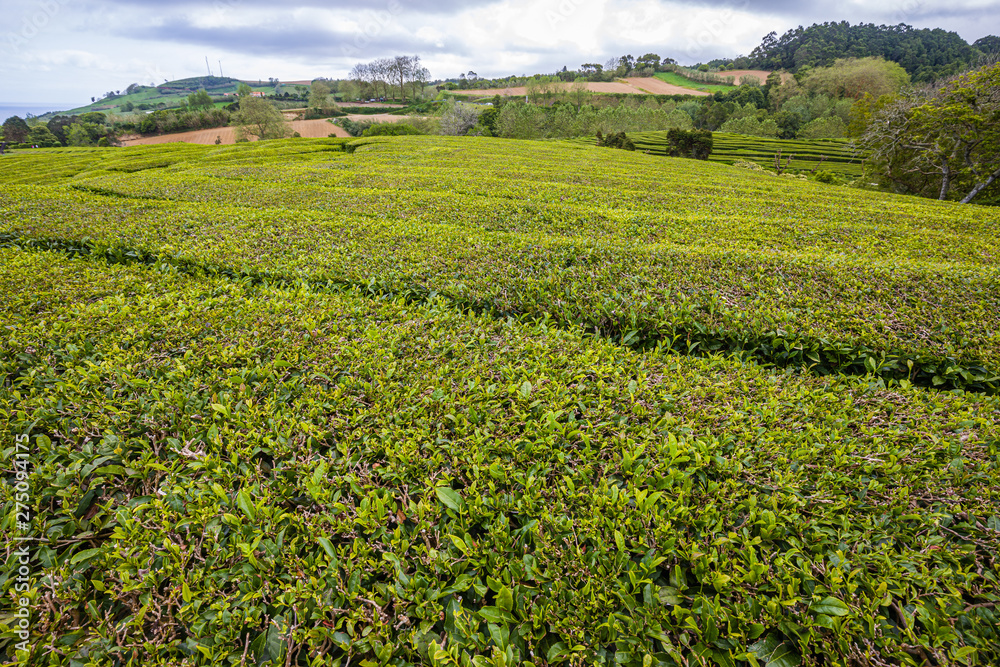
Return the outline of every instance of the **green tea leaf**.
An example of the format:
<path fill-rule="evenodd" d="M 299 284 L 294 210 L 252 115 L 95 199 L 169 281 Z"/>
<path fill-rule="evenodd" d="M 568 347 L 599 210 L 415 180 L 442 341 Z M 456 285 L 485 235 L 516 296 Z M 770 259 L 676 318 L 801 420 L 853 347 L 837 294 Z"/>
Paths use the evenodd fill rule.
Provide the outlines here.
<path fill-rule="evenodd" d="M 815 602 L 810 605 L 810 610 L 815 614 L 824 614 L 830 616 L 847 616 L 850 612 L 850 607 L 837 598 L 827 597 L 819 602 Z"/>
<path fill-rule="evenodd" d="M 465 506 L 464 500 L 458 492 L 448 487 L 436 487 L 435 491 L 438 498 L 445 506 L 453 510 L 458 511 L 464 510 Z"/>

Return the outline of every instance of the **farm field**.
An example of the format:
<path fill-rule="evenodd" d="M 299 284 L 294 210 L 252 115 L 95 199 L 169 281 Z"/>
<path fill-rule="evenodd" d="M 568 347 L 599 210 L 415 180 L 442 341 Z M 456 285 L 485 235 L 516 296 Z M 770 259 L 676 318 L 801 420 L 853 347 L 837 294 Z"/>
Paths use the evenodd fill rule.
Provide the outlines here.
<path fill-rule="evenodd" d="M 587 82 L 587 90 L 593 93 L 608 93 L 678 95 L 704 96 L 710 94 L 696 89 L 672 84 L 653 77 L 631 77 L 613 82 Z M 514 87 L 476 90 L 474 89 L 449 91 L 449 94 L 477 97 L 491 97 L 496 95 L 509 96 L 524 96 L 528 94 L 527 88 L 523 86 Z M 572 84 L 565 83 L 552 85 L 559 90 L 569 90 Z"/>
<path fill-rule="evenodd" d="M 634 665 L 995 664 L 1000 658 L 996 553 L 1000 550 L 1000 212 L 772 177 L 722 165 L 577 145 L 476 138 L 400 137 L 360 139 L 295 139 L 228 146 L 168 145 L 113 149 L 47 149 L 0 157 L 0 439 L 10 462 L 20 435 L 30 442 L 34 617 L 30 664 L 233 664 Z M 4 485 L 5 533 L 16 533 L 11 485 Z M 0 648 L 15 657 L 9 632 Z"/>
<path fill-rule="evenodd" d="M 214 145 L 217 138 L 221 139 L 221 145 L 232 145 L 236 143 L 235 127 L 222 127 L 127 139 L 122 141 L 123 146 L 131 146 L 152 145 L 181 142 L 206 145 Z M 324 138 L 334 134 L 339 137 L 350 137 L 346 131 L 324 119 L 289 121 L 293 131 L 299 132 L 302 137 L 309 138 Z"/>
<path fill-rule="evenodd" d="M 664 85 L 690 89 L 696 91 L 702 95 L 706 95 L 734 90 L 737 86 L 726 83 L 717 83 L 697 82 L 687 78 L 676 72 L 658 72 L 653 77 Z"/>
<path fill-rule="evenodd" d="M 221 139 L 221 145 L 232 145 L 236 143 L 235 127 L 216 128 L 125 139 L 121 143 L 125 146 L 137 146 L 184 142 L 193 144 L 214 145 L 217 138 Z M 299 133 L 304 138 L 328 138 L 331 134 L 341 138 L 350 138 L 350 133 L 326 119 L 314 119 L 312 120 L 289 120 L 292 131 Z M 387 123 L 407 121 L 408 116 L 385 114 L 348 114 L 347 118 L 354 121 Z"/>

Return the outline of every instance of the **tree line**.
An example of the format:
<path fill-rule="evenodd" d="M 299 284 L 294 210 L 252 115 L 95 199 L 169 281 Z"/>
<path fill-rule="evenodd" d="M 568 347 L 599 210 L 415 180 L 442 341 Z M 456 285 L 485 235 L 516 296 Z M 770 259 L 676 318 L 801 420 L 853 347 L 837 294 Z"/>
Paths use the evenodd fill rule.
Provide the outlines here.
<path fill-rule="evenodd" d="M 741 57 L 725 64 L 733 67 L 797 72 L 805 68 L 829 66 L 838 59 L 880 56 L 900 64 L 915 82 L 929 82 L 942 77 L 957 74 L 976 62 L 982 55 L 995 52 L 1000 45 L 1000 39 L 994 36 L 985 37 L 970 45 L 958 33 L 937 29 L 917 29 L 905 24 L 891 25 L 860 24 L 854 25 L 842 20 L 791 29 L 779 37 L 776 31 L 769 33 L 747 57 Z"/>
<path fill-rule="evenodd" d="M 408 96 L 410 100 L 416 99 L 431 77 L 429 70 L 423 66 L 419 55 L 409 56 L 401 55 L 388 58 L 379 58 L 366 63 L 357 63 L 350 72 L 349 78 L 360 86 L 363 97 L 387 100 L 398 99 L 405 102 Z"/>

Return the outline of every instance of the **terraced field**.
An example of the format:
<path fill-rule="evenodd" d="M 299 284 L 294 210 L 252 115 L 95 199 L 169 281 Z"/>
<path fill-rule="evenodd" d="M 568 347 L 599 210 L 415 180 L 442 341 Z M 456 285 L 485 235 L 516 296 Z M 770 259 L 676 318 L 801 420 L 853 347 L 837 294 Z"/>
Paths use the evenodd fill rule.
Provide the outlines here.
<path fill-rule="evenodd" d="M 722 165 L 557 143 L 402 137 L 34 152 L 2 158 L 0 184 L 0 437 L 7 458 L 4 532 L 34 538 L 30 598 L 33 639 L 18 656 L 26 664 L 642 665 L 995 664 L 1000 658 L 996 553 L 1000 547 L 1000 307 L 998 211 L 772 178 Z M 15 615 L 5 612 L 0 649 L 16 655 Z M 31 507 L 30 524 L 17 526 L 18 501 Z"/>
<path fill-rule="evenodd" d="M 774 169 L 774 159 L 780 150 L 782 168 L 793 172 L 819 170 L 825 170 L 853 178 L 861 176 L 863 172 L 862 158 L 854 152 L 847 140 L 784 140 L 716 132 L 713 135 L 713 151 L 709 161 L 731 165 L 737 160 L 746 160 L 770 169 Z M 666 130 L 628 134 L 638 150 L 664 156 L 667 147 Z M 578 145 L 594 145 L 595 138 L 580 138 L 569 141 Z"/>

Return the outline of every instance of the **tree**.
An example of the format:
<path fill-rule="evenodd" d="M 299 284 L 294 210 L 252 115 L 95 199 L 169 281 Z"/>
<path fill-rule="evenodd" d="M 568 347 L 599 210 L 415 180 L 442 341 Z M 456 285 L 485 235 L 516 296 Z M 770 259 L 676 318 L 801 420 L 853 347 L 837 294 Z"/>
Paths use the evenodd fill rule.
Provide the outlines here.
<path fill-rule="evenodd" d="M 1000 54 L 1000 37 L 992 35 L 988 35 L 977 40 L 973 43 L 973 47 L 977 49 L 984 55 L 991 55 Z"/>
<path fill-rule="evenodd" d="M 847 136 L 847 126 L 841 118 L 837 116 L 826 116 L 814 119 L 801 128 L 798 132 L 798 138 L 803 139 L 820 139 L 843 138 Z"/>
<path fill-rule="evenodd" d="M 58 139 L 45 125 L 38 125 L 31 128 L 26 139 L 26 143 L 41 147 L 56 147 L 61 145 Z"/>
<path fill-rule="evenodd" d="M 280 111 L 269 102 L 261 98 L 249 96 L 241 100 L 239 110 L 232 116 L 232 123 L 236 129 L 237 140 L 247 140 L 251 135 L 261 140 L 285 138 L 291 135 L 291 128 L 285 121 Z"/>
<path fill-rule="evenodd" d="M 928 87 L 897 97 L 865 98 L 853 123 L 855 131 L 863 130 L 859 144 L 870 153 L 869 168 L 886 183 L 899 191 L 945 199 L 952 196 L 967 204 L 1000 178 L 1000 61 L 949 79 L 935 87 Z"/>
<path fill-rule="evenodd" d="M 477 125 L 482 108 L 473 105 L 449 100 L 446 104 L 440 120 L 440 134 L 458 136 L 467 134 L 469 130 Z"/>
<path fill-rule="evenodd" d="M 201 89 L 196 92 L 190 94 L 187 98 L 187 103 L 191 110 L 204 109 L 209 109 L 214 106 L 214 102 L 208 92 L 203 89 Z"/>
<path fill-rule="evenodd" d="M 654 69 L 654 70 L 659 68 L 661 63 L 661 59 L 659 55 L 651 53 L 648 53 L 638 58 L 635 63 L 636 67 L 641 68 L 650 67 Z"/>
<path fill-rule="evenodd" d="M 309 94 L 308 103 L 309 108 L 324 109 L 331 107 L 329 99 L 332 89 L 330 82 L 323 80 L 316 80 L 311 83 Z"/>
<path fill-rule="evenodd" d="M 731 133 L 762 137 L 777 137 L 778 133 L 778 126 L 776 122 L 770 119 L 762 120 L 752 116 L 740 118 L 732 118 L 728 120 L 719 127 L 720 132 Z"/>
<path fill-rule="evenodd" d="M 765 88 L 769 91 L 778 87 L 782 84 L 782 77 L 780 73 L 776 71 L 771 71 L 768 75 L 765 82 Z"/>
<path fill-rule="evenodd" d="M 496 105 L 487 109 L 480 114 L 477 123 L 477 125 L 487 132 L 482 132 L 479 134 L 486 134 L 486 136 L 495 136 L 496 130 L 496 123 L 500 110 Z"/>
<path fill-rule="evenodd" d="M 91 146 L 96 145 L 90 133 L 83 123 L 75 123 L 69 126 L 67 134 L 69 146 Z"/>
<path fill-rule="evenodd" d="M 241 99 L 252 95 L 253 90 L 249 85 L 243 82 L 240 82 L 237 87 L 237 94 Z"/>
<path fill-rule="evenodd" d="M 14 143 L 21 143 L 25 141 L 30 129 L 26 122 L 20 117 L 15 115 L 10 117 L 5 120 L 2 126 L 4 139 L 9 142 Z"/>
<path fill-rule="evenodd" d="M 569 96 L 578 109 L 579 110 L 584 102 L 590 97 L 590 93 L 586 78 L 578 77 L 570 87 Z"/>
<path fill-rule="evenodd" d="M 401 100 L 405 103 L 406 95 L 406 84 L 411 78 L 413 67 L 413 59 L 408 56 L 396 56 L 389 62 L 389 68 L 394 84 L 398 83 L 399 87 Z M 475 76 L 473 72 L 470 72 L 470 77 Z"/>
<path fill-rule="evenodd" d="M 545 118 L 545 112 L 539 107 L 532 104 L 516 103 L 509 103 L 504 105 L 497 117 L 495 135 L 508 138 L 521 139 L 535 139 L 542 136 L 542 128 Z"/>
<path fill-rule="evenodd" d="M 815 94 L 824 94 L 837 98 L 861 99 L 867 94 L 877 98 L 883 95 L 898 92 L 911 81 L 908 73 L 897 63 L 878 57 L 857 59 L 853 58 L 838 59 L 832 66 L 812 69 L 802 78 L 801 83 L 806 90 Z"/>
<path fill-rule="evenodd" d="M 713 137 L 711 132 L 697 130 L 691 131 L 675 128 L 668 131 L 666 152 L 670 156 L 707 160 L 713 149 Z"/>
<path fill-rule="evenodd" d="M 63 145 L 68 145 L 68 139 L 67 132 L 70 125 L 77 121 L 77 116 L 68 116 L 58 115 L 47 121 L 46 126 L 59 141 Z"/>
<path fill-rule="evenodd" d="M 782 139 L 795 139 L 803 122 L 802 116 L 791 111 L 784 110 L 774 114 L 773 119 L 778 127 L 778 137 Z"/>

